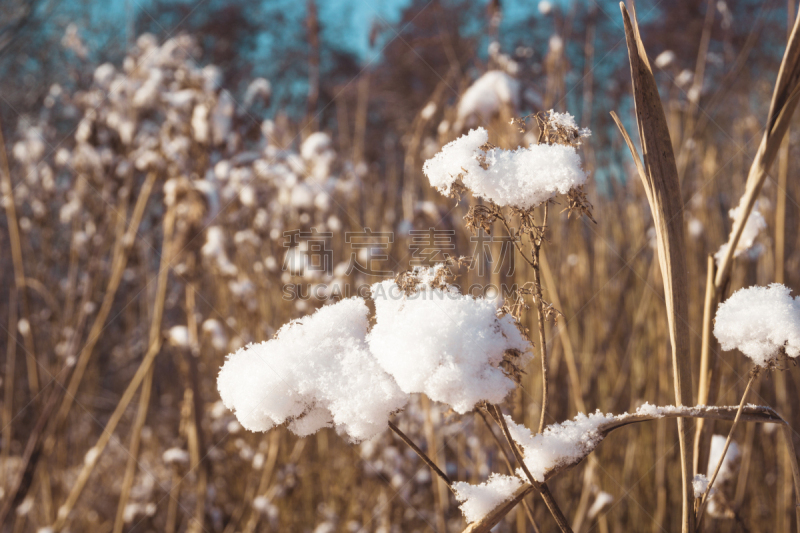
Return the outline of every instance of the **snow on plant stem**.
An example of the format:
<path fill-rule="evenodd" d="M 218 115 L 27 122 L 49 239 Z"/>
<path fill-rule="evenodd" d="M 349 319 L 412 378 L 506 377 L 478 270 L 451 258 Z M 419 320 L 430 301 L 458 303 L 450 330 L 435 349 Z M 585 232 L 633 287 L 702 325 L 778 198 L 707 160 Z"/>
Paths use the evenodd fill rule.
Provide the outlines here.
<path fill-rule="evenodd" d="M 612 415 L 605 415 L 598 411 L 588 415 L 580 413 L 572 420 L 547 426 L 542 434 L 533 435 L 527 427 L 515 423 L 509 416 L 505 416 L 509 431 L 514 441 L 522 447 L 525 463 L 533 478 L 538 482 L 543 483 L 547 473 L 561 466 L 578 462 L 595 448 L 602 441 L 603 436 L 597 429 L 616 418 Z M 517 475 L 525 475 L 518 468 Z"/>
<path fill-rule="evenodd" d="M 512 206 L 523 209 L 529 209 L 537 206 L 559 193 L 564 194 L 585 183 L 587 175 L 581 167 L 580 157 L 573 146 L 558 144 L 541 144 L 510 150 L 487 146 L 488 134 L 484 128 L 478 128 L 444 146 L 442 151 L 424 163 L 423 171 L 432 185 L 444 194 L 450 194 L 454 184 L 459 179 L 475 196 L 489 200 L 501 206 Z"/>
<path fill-rule="evenodd" d="M 790 296 L 790 289 L 780 284 L 772 284 L 766 288 L 756 286 L 739 290 L 719 306 L 715 319 L 714 334 L 718 339 L 723 350 L 738 349 L 747 356 L 757 365 L 765 367 L 774 362 L 783 350 L 790 357 L 796 358 L 800 353 L 800 302 Z"/>
<path fill-rule="evenodd" d="M 511 498 L 518 489 L 523 485 L 523 481 L 519 477 L 492 473 L 485 482 L 475 486 L 465 482 L 457 482 L 453 484 L 457 501 L 462 502 L 459 506 L 468 523 L 472 523 L 481 519 L 498 506 Z"/>

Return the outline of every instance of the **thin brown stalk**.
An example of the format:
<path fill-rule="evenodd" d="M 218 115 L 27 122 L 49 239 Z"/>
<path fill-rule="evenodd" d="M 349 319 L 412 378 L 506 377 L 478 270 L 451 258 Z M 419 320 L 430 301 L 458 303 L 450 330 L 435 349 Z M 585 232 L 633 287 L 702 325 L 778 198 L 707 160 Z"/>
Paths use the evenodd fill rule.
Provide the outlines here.
<path fill-rule="evenodd" d="M 110 312 L 127 263 L 128 254 L 138 230 L 140 224 L 156 178 L 156 173 L 150 172 L 147 177 L 139 193 L 127 230 L 121 242 L 116 242 L 111 274 L 100 309 L 93 323 L 84 346 L 79 355 L 57 416 L 57 424 L 59 425 L 65 421 L 94 349 L 105 326 L 105 322 Z"/>
<path fill-rule="evenodd" d="M 719 459 L 713 473 L 703 494 L 701 499 L 696 522 L 700 524 L 708 501 L 708 497 L 724 461 L 727 451 L 732 440 L 733 434 L 740 420 L 747 396 L 753 383 L 758 376 L 758 366 L 751 371 L 750 376 L 731 427 Z"/>
<path fill-rule="evenodd" d="M 488 408 L 494 410 L 494 416 L 500 425 L 517 462 L 523 470 L 530 483 L 541 495 L 545 503 L 560 529 L 564 533 L 572 533 L 572 530 L 567 520 L 546 484 L 537 482 L 529 470 L 516 443 L 513 439 L 500 409 L 496 406 L 487 404 Z"/>
<path fill-rule="evenodd" d="M 66 501 L 59 510 L 53 529 L 56 533 L 63 529 L 95 466 L 99 457 L 103 452 L 134 395 L 150 371 L 153 361 L 160 351 L 161 345 L 161 335 L 156 335 L 134 376 L 124 392 L 103 431 L 92 449 L 93 460 L 86 461 L 71 489 Z M 164 235 L 161 259 L 152 324 L 158 323 L 160 328 L 164 305 L 171 253 L 170 245 L 174 227 L 175 214 L 173 209 L 169 209 L 164 219 Z"/>
<path fill-rule="evenodd" d="M 544 238 L 548 215 L 548 205 L 546 202 L 543 209 L 543 223 L 538 235 L 530 234 L 532 246 L 532 262 L 534 282 L 534 296 L 536 301 L 538 316 L 538 322 L 540 353 L 542 370 L 542 404 L 538 432 L 541 433 L 546 425 L 546 416 L 549 403 L 549 372 L 547 356 L 545 324 L 545 317 L 544 304 L 542 298 L 542 293 L 540 267 L 540 253 Z"/>
<path fill-rule="evenodd" d="M 506 465 L 510 475 L 515 475 L 514 469 L 511 463 L 511 459 L 508 452 L 502 442 L 497 436 L 483 413 L 480 409 L 476 409 L 477 414 L 480 416 L 487 428 L 493 439 L 502 453 L 502 456 Z M 526 500 L 522 499 L 521 502 L 523 505 L 525 513 L 535 532 L 538 533 L 540 529 L 533 516 L 532 511 Z"/>
<path fill-rule="evenodd" d="M 442 479 L 450 490 L 455 493 L 455 492 L 452 486 L 452 482 L 449 478 L 430 458 L 427 454 L 423 451 L 401 430 L 390 420 L 388 424 L 391 430 L 406 444 L 421 458 L 432 471 Z"/>
<path fill-rule="evenodd" d="M 12 260 L 14 271 L 14 282 L 22 313 L 22 317 L 32 327 L 28 305 L 21 242 L 11 179 L 10 168 L 5 147 L 5 142 L 2 130 L 2 125 L 0 125 L 0 169 L 2 173 L 2 180 L 0 184 L 0 198 L 6 198 L 4 205 L 8 226 Z M 32 336 L 29 331 L 27 335 L 23 334 L 26 351 L 26 358 L 29 387 L 33 398 L 39 393 L 39 382 L 37 366 Z M 10 330 L 16 332 L 17 324 L 11 326 Z"/>

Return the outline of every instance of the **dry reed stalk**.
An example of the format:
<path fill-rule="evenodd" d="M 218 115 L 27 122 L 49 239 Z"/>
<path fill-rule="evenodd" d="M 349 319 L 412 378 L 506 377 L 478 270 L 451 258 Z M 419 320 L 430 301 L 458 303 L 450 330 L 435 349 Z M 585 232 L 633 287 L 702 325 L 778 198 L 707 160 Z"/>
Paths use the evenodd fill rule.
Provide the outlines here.
<path fill-rule="evenodd" d="M 706 404 L 709 398 L 710 374 L 717 375 L 718 365 L 712 368 L 710 364 L 712 336 L 712 329 L 710 321 L 704 320 L 701 339 L 701 356 L 698 383 L 698 404 Z M 693 471 L 696 475 L 707 464 L 711 435 L 713 431 L 713 422 L 709 423 L 706 429 L 706 420 L 698 420 L 695 432 L 694 445 L 694 460 Z M 716 271 L 716 261 L 710 253 L 707 257 L 707 276 L 704 300 L 704 317 L 713 314 L 716 301 L 714 287 L 714 279 Z M 717 357 L 714 362 L 719 362 Z"/>
<path fill-rule="evenodd" d="M 569 387 L 577 412 L 587 413 L 587 409 L 583 398 L 581 382 L 577 367 L 576 360 L 566 321 L 565 323 L 557 332 L 561 340 L 571 386 Z M 587 467 L 584 472 L 581 494 L 571 526 L 576 533 L 580 533 L 584 526 L 587 513 L 589 509 L 592 483 L 593 483 L 598 462 L 594 455 L 590 455 Z M 553 275 L 543 249 L 540 255 L 540 264 L 543 280 L 551 303 L 558 309 L 563 309 Z"/>
<path fill-rule="evenodd" d="M 432 462 L 445 463 L 440 456 L 440 449 L 436 433 L 433 422 L 431 418 L 431 407 L 428 399 L 425 395 L 421 395 L 421 407 L 425 414 L 424 425 L 424 433 L 428 448 L 433 454 Z M 436 514 L 436 520 L 437 530 L 446 531 L 446 519 L 449 500 L 448 495 L 443 484 L 432 481 L 432 489 L 434 493 L 434 502 Z M 445 482 L 445 485 L 452 490 L 449 483 Z M 447 479 L 446 475 L 442 480 Z"/>
<path fill-rule="evenodd" d="M 105 322 L 110 312 L 126 266 L 129 252 L 133 244 L 156 178 L 156 174 L 150 171 L 139 193 L 127 230 L 121 242 L 115 243 L 114 256 L 112 260 L 112 270 L 100 309 L 92 325 L 85 344 L 78 357 L 65 394 L 57 415 L 56 425 L 60 425 L 65 421 L 73 402 L 74 398 L 94 349 L 105 326 Z"/>
<path fill-rule="evenodd" d="M 157 335 L 151 344 L 134 376 L 125 390 L 101 435 L 92 449 L 93 457 L 91 461 L 86 461 L 70 491 L 66 501 L 59 509 L 57 518 L 52 527 L 54 532 L 60 532 L 66 524 L 67 520 L 90 476 L 99 457 L 105 449 L 125 411 L 137 390 L 149 373 L 153 362 L 161 347 L 161 336 Z M 175 214 L 173 209 L 168 209 L 163 222 L 163 238 L 162 251 L 152 320 L 151 324 L 161 324 L 166 294 L 166 288 L 170 267 L 172 234 L 174 229 Z"/>
<path fill-rule="evenodd" d="M 756 155 L 750 167 L 745 186 L 745 192 L 740 201 L 740 209 L 729 236 L 726 253 L 717 266 L 710 302 L 709 297 L 711 290 L 707 288 L 706 301 L 703 318 L 703 331 L 711 329 L 712 313 L 720 302 L 729 283 L 734 254 L 743 230 L 770 169 L 782 145 L 800 96 L 800 15 L 795 19 L 781 64 L 770 105 L 766 127 Z M 700 373 L 708 383 L 699 385 L 706 388 L 698 396 L 698 404 L 716 403 L 719 386 L 718 376 L 708 369 L 714 365 L 717 358 L 711 349 L 713 340 L 709 337 L 703 339 L 701 353 L 708 354 L 701 361 Z M 711 444 L 708 428 L 698 427 L 698 434 L 695 439 L 704 451 Z"/>
<path fill-rule="evenodd" d="M 452 486 L 452 482 L 449 478 L 430 458 L 427 454 L 423 451 L 403 432 L 391 421 L 387 421 L 391 430 L 407 445 L 420 457 L 447 486 L 452 492 L 455 492 Z"/>
<path fill-rule="evenodd" d="M 483 421 L 487 429 L 500 450 L 501 450 L 503 459 L 508 471 L 509 475 L 516 475 L 515 471 L 511 463 L 511 459 L 507 450 L 500 440 L 494 432 L 489 422 L 486 418 L 481 409 L 476 409 L 475 411 Z M 522 498 L 521 502 L 523 506 L 525 513 L 535 532 L 539 533 L 540 530 L 533 516 L 532 511 L 526 501 Z"/>
<path fill-rule="evenodd" d="M 2 170 L 2 180 L 0 184 L 0 196 L 3 200 L 8 226 L 12 260 L 14 272 L 14 282 L 22 313 L 22 318 L 32 327 L 30 320 L 29 307 L 27 297 L 22 249 L 10 170 L 1 123 L 0 125 L 0 170 Z M 39 390 L 39 380 L 32 334 L 22 334 L 26 350 L 26 361 L 29 387 L 33 398 L 37 397 Z M 15 335 L 18 327 L 16 322 L 9 329 L 10 335 Z"/>
<path fill-rule="evenodd" d="M 542 293 L 540 267 L 540 252 L 544 239 L 548 216 L 548 204 L 546 201 L 543 208 L 543 220 L 541 228 L 536 235 L 532 232 L 529 233 L 532 247 L 532 266 L 534 281 L 533 287 L 537 310 L 540 352 L 542 371 L 542 402 L 540 418 L 538 429 L 539 434 L 544 431 L 547 410 L 549 405 L 549 383 L 545 325 L 545 316 L 544 303 L 542 299 Z"/>
<path fill-rule="evenodd" d="M 183 353 L 188 369 L 185 388 L 187 395 L 190 399 L 191 415 L 187 429 L 190 453 L 193 466 L 197 469 L 197 481 L 195 485 L 196 501 L 194 520 L 191 524 L 189 530 L 196 531 L 203 529 L 208 478 L 209 476 L 208 463 L 203 464 L 202 462 L 206 455 L 205 440 L 202 433 L 202 418 L 203 402 L 200 389 L 197 362 L 194 354 L 198 346 L 198 333 L 197 322 L 195 318 L 195 289 L 191 283 L 186 283 L 185 295 L 186 311 L 189 335 L 190 351 Z"/>
<path fill-rule="evenodd" d="M 306 119 L 307 125 L 313 131 L 317 131 L 318 127 L 317 114 L 317 110 L 320 88 L 320 28 L 318 16 L 318 11 L 314 0 L 307 0 L 307 8 L 306 25 L 309 49 L 308 62 L 308 85 L 307 108 L 307 115 Z"/>
<path fill-rule="evenodd" d="M 151 367 L 145 376 L 140 395 L 138 409 L 132 430 L 130 444 L 128 450 L 128 458 L 122 484 L 117 511 L 113 527 L 113 533 L 121 533 L 124 526 L 124 516 L 126 508 L 138 465 L 139 449 L 141 441 L 141 433 L 145 423 L 152 390 L 153 368 Z"/>
<path fill-rule="evenodd" d="M 778 157 L 778 176 L 777 197 L 775 219 L 775 267 L 774 282 L 784 284 L 784 278 L 786 239 L 786 230 L 785 232 L 786 216 L 787 183 L 789 164 L 789 149 L 790 131 L 787 127 L 787 131 Z"/>
<path fill-rule="evenodd" d="M 9 320 L 7 332 L 8 333 L 4 385 L 3 422 L 3 441 L 6 443 L 12 443 L 12 433 L 13 405 L 14 394 L 16 353 L 17 307 L 16 286 L 9 289 Z M 7 464 L 8 457 L 10 446 L 6 445 L 1 448 L 0 455 L 3 464 Z"/>
<path fill-rule="evenodd" d="M 692 388 L 691 365 L 688 342 L 689 338 L 688 315 L 688 286 L 683 229 L 683 209 L 680 184 L 669 131 L 655 80 L 639 33 L 634 5 L 631 1 L 632 18 L 624 4 L 620 3 L 628 47 L 638 128 L 645 161 L 636 163 L 653 215 L 658 247 L 658 254 L 662 275 L 672 351 L 674 385 L 676 406 L 692 405 Z M 677 419 L 680 447 L 682 483 L 683 489 L 681 526 L 683 533 L 694 532 L 692 473 L 694 451 L 688 442 L 688 429 L 683 419 Z M 634 146 L 618 118 L 612 111 L 612 116 L 620 129 L 635 161 L 639 159 Z"/>
<path fill-rule="evenodd" d="M 277 463 L 278 454 L 280 447 L 280 439 L 281 433 L 277 431 L 272 431 L 270 437 L 267 458 L 264 465 L 256 494 L 260 496 L 266 496 L 269 483 Z M 243 530 L 246 533 L 252 533 L 254 532 L 261 514 L 256 510 L 251 510 L 251 514 L 246 526 Z"/>
<path fill-rule="evenodd" d="M 597 428 L 600 439 L 597 445 L 613 431 L 626 426 L 639 423 L 670 418 L 701 418 L 732 421 L 738 416 L 740 421 L 759 423 L 771 423 L 781 425 L 788 446 L 792 448 L 795 459 L 792 466 L 795 485 L 796 501 L 800 504 L 800 470 L 797 466 L 796 456 L 791 438 L 792 429 L 785 420 L 772 409 L 768 407 L 742 406 L 741 413 L 739 406 L 710 407 L 706 406 L 689 407 L 685 406 L 661 415 L 641 414 L 635 414 L 617 418 L 606 423 Z M 487 514 L 484 518 L 469 525 L 462 533 L 487 533 L 526 495 L 535 488 L 531 483 L 525 483 L 511 498 Z M 570 463 L 561 465 L 545 473 L 545 483 L 581 462 L 585 456 Z M 798 521 L 800 521 L 800 505 L 797 505 Z"/>
<path fill-rule="evenodd" d="M 128 459 L 121 489 L 118 507 L 113 528 L 113 533 L 121 533 L 124 526 L 124 512 L 137 469 L 141 434 L 147 416 L 152 390 L 153 370 L 151 366 L 144 379 L 140 393 L 138 410 L 131 433 L 131 439 L 128 451 Z M 155 344 L 161 334 L 161 313 L 153 312 L 149 335 L 149 346 Z M 167 234 L 162 247 L 162 254 L 166 254 L 170 249 L 170 243 L 166 242 Z M 162 259 L 166 256 L 162 255 Z"/>
<path fill-rule="evenodd" d="M 170 489 L 165 528 L 165 533 L 174 533 L 176 526 L 178 502 L 180 497 L 180 489 L 182 481 L 182 477 L 178 471 L 176 466 L 173 464 L 172 479 Z"/>
<path fill-rule="evenodd" d="M 572 533 L 572 530 L 564 515 L 546 484 L 537 482 L 532 475 L 524 461 L 522 454 L 512 437 L 502 413 L 498 407 L 487 403 L 487 409 L 500 426 L 510 448 L 517 462 L 522 469 L 529 481 L 528 486 L 533 488 L 539 492 L 560 529 L 564 533 Z M 497 522 L 496 520 L 486 529 L 480 529 L 475 531 L 488 532 Z M 513 498 L 517 503 L 520 501 L 515 498 Z M 502 517 L 498 516 L 498 522 Z M 469 527 L 466 531 L 472 531 Z M 482 527 L 486 527 L 485 523 Z M 507 512 L 511 510 L 512 506 Z"/>
<path fill-rule="evenodd" d="M 696 117 L 699 106 L 699 99 L 702 92 L 712 28 L 716 11 L 714 0 L 708 0 L 706 4 L 706 13 L 697 56 L 695 70 L 689 94 L 689 108 L 686 115 L 686 122 L 680 142 L 680 150 L 677 157 L 678 176 L 683 176 L 687 165 L 689 161 L 690 145 L 689 141 L 693 139 L 695 133 Z"/>
<path fill-rule="evenodd" d="M 8 494 L 0 511 L 0 522 L 1 524 L 12 508 L 22 502 L 31 486 L 40 458 L 50 456 L 56 441 L 52 435 L 57 429 L 57 416 L 55 424 L 51 424 L 51 417 L 59 401 L 63 400 L 66 389 L 64 385 L 70 369 L 66 366 L 56 376 L 50 393 L 43 403 L 43 407 L 28 438 L 23 455 L 21 472 L 9 487 Z M 129 228 L 130 242 L 132 242 L 142 216 L 155 176 L 144 183 Z M 81 304 L 81 312 L 69 344 L 68 353 L 74 353 L 74 348 L 78 340 L 78 332 L 82 330 L 87 314 Z M 124 268 L 118 269 L 116 283 L 112 288 L 113 275 L 105 296 L 109 303 L 107 315 Z M 82 304 L 89 302 L 91 284 L 86 284 Z M 119 238 L 114 250 L 127 249 Z M 95 343 L 102 327 L 101 323 L 97 328 Z M 103 312 L 103 307 L 95 320 L 96 325 Z M 49 474 L 45 473 L 43 478 L 49 485 Z M 106 317 L 102 317 L 103 323 Z"/>

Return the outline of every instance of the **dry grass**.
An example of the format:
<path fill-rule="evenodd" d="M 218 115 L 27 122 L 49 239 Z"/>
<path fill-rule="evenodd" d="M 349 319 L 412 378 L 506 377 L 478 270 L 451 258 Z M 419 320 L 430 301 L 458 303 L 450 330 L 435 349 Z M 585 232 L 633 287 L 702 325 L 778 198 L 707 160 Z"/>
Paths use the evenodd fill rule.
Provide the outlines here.
<path fill-rule="evenodd" d="M 739 287 L 772 282 L 779 270 L 790 288 L 800 288 L 800 236 L 797 232 L 799 189 L 791 161 L 798 154 L 796 140 L 787 135 L 797 98 L 798 38 L 795 26 L 775 90 L 754 83 L 745 95 L 713 96 L 728 105 L 725 136 L 680 94 L 664 92 L 663 103 L 635 25 L 625 17 L 643 160 L 631 138 L 597 128 L 583 150 L 590 171 L 604 169 L 603 146 L 621 151 L 623 139 L 635 157 L 627 179 L 592 180 L 581 197 L 559 199 L 547 216 L 529 214 L 526 256 L 512 270 L 467 270 L 456 280 L 464 289 L 474 284 L 516 284 L 537 310 L 518 314 L 536 343 L 542 371 L 535 362 L 519 374 L 520 389 L 502 405 L 459 418 L 422 398 L 392 422 L 445 476 L 430 476 L 424 460 L 407 450 L 390 431 L 368 445 L 352 447 L 328 429 L 302 440 L 280 427 L 266 434 L 247 433 L 217 404 L 216 373 L 226 354 L 238 344 L 269 339 L 279 325 L 310 312 L 319 302 L 283 300 L 281 285 L 307 279 L 267 269 L 264 258 L 283 259 L 283 242 L 256 228 L 253 210 L 235 200 L 223 205 L 215 222 L 224 233 L 230 261 L 257 289 L 245 298 L 231 286 L 232 278 L 202 258 L 208 206 L 197 199 L 196 212 L 172 210 L 164 206 L 166 169 L 104 181 L 68 169 L 69 189 L 87 189 L 82 222 L 91 221 L 97 230 L 89 248 L 75 243 L 85 224 L 59 225 L 58 210 L 67 197 L 46 195 L 47 216 L 35 217 L 28 202 L 4 202 L 7 223 L 0 231 L 4 270 L 0 323 L 7 348 L 3 355 L 2 531 L 25 532 L 51 525 L 63 531 L 312 531 L 323 523 L 338 531 L 460 531 L 466 526 L 444 479 L 480 482 L 491 472 L 507 472 L 515 466 L 515 453 L 494 421 L 497 408 L 532 428 L 571 418 L 577 411 L 630 412 L 641 403 L 738 405 L 749 385 L 749 401 L 775 410 L 743 408 L 736 424 L 736 410 L 708 411 L 685 418 L 682 427 L 659 420 L 608 428 L 604 442 L 585 461 L 551 474 L 545 487 L 573 531 L 680 531 L 691 527 L 693 508 L 686 498 L 692 470 L 705 470 L 710 433 L 730 433 L 743 451 L 737 483 L 719 488 L 729 503 L 729 518 L 704 517 L 700 528 L 710 531 L 798 531 L 796 490 L 800 387 L 795 366 L 747 383 L 748 364 L 740 353 L 720 353 L 709 332 L 715 303 Z M 310 228 L 337 214 L 342 226 L 331 239 L 332 255 L 346 262 L 352 252 L 345 231 L 396 231 L 381 268 L 395 273 L 407 270 L 411 237 L 396 230 L 404 219 L 416 229 L 453 229 L 456 252 L 467 255 L 475 251 L 472 230 L 504 234 L 518 213 L 444 199 L 426 184 L 420 170 L 430 144 L 441 146 L 459 132 L 436 130 L 440 119 L 455 123 L 457 108 L 448 87 L 469 82 L 454 68 L 430 96 L 438 108 L 434 119 L 417 110 L 397 137 L 374 149 L 368 115 L 375 89 L 365 75 L 337 103 L 338 170 L 344 175 L 366 160 L 358 188 L 336 197 L 331 211 L 299 210 L 281 213 L 283 228 Z M 761 237 L 765 252 L 756 260 L 728 257 L 717 271 L 709 254 L 741 232 L 741 219 L 731 225 L 726 212 L 745 192 L 749 204 L 759 197 L 771 232 Z M 557 521 L 528 484 L 515 500 L 468 530 L 485 531 L 496 522 L 502 531 L 555 530 Z M 558 106 L 565 92 L 566 60 L 553 51 L 547 60 L 545 104 Z M 509 124 L 513 111 L 505 108 L 487 124 L 493 144 L 509 148 L 523 142 L 524 132 Z M 285 119 L 276 119 L 275 145 L 290 148 L 311 132 Z M 4 195 L 27 179 L 13 163 L 0 165 Z M 200 324 L 217 319 L 230 343 L 220 350 Z M 187 326 L 189 346 L 172 346 L 164 339 L 172 326 Z M 785 135 L 787 139 L 781 185 L 768 177 Z M 597 515 L 587 512 L 601 490 L 612 494 L 615 503 Z M 189 452 L 187 463 L 164 463 L 163 452 L 176 446 Z M 232 245 L 237 232 L 251 228 L 258 232 L 259 244 Z M 206 152 L 195 146 L 191 157 L 198 170 L 210 166 Z M 557 213 L 566 207 L 585 215 L 590 201 L 596 221 Z M 375 280 L 353 272 L 340 280 L 355 285 Z M 685 227 L 696 223 L 703 229 L 682 241 Z M 762 105 L 773 95 L 764 134 Z M 594 87 L 584 87 L 584 102 L 591 105 Z M 763 139 L 757 151 L 747 149 L 750 138 Z M 547 321 L 547 305 L 564 315 Z M 502 248 L 496 241 L 487 247 L 498 258 Z M 686 436 L 696 431 L 695 448 Z"/>

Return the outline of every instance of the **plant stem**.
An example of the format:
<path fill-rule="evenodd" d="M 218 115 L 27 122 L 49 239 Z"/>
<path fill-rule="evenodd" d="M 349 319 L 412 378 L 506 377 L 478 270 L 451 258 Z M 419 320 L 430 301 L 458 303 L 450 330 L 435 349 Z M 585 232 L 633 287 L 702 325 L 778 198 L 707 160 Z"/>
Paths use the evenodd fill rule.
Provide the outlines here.
<path fill-rule="evenodd" d="M 392 431 L 396 434 L 440 477 L 446 484 L 451 491 L 455 493 L 450 479 L 414 442 L 391 421 L 387 422 Z"/>
<path fill-rule="evenodd" d="M 697 516 L 696 524 L 700 524 L 708 501 L 708 498 L 714 482 L 718 475 L 725 458 L 727 451 L 732 440 L 733 434 L 739 422 L 746 399 L 751 387 L 758 375 L 759 371 L 759 367 L 755 367 L 752 371 L 739 405 L 738 409 L 721 454 L 714 471 L 702 496 Z"/>
<path fill-rule="evenodd" d="M 510 475 L 515 475 L 514 469 L 511 463 L 510 457 L 507 450 L 506 450 L 501 441 L 497 436 L 483 413 L 480 409 L 476 409 L 476 411 L 483 421 L 496 443 L 498 447 L 502 452 L 504 460 L 508 469 Z M 528 519 L 536 533 L 539 533 L 540 529 L 534 519 L 532 511 L 524 497 L 521 501 Z"/>
<path fill-rule="evenodd" d="M 543 221 L 540 233 L 536 237 L 531 231 L 530 236 L 532 244 L 532 263 L 534 279 L 534 295 L 536 302 L 538 314 L 539 343 L 542 368 L 542 402 L 538 433 L 542 433 L 544 429 L 546 414 L 549 403 L 549 386 L 548 371 L 549 371 L 547 358 L 544 307 L 542 297 L 540 266 L 540 251 L 544 238 L 544 233 L 546 228 L 548 212 L 548 204 L 545 203 L 544 208 Z"/>
<path fill-rule="evenodd" d="M 500 425 L 516 459 L 534 488 L 540 492 L 544 501 L 558 525 L 562 533 L 573 533 L 571 528 L 566 518 L 555 500 L 546 483 L 540 483 L 535 480 L 524 461 L 522 456 L 515 442 L 511 436 L 504 418 L 498 407 L 487 403 L 490 414 L 494 411 L 493 415 Z"/>

